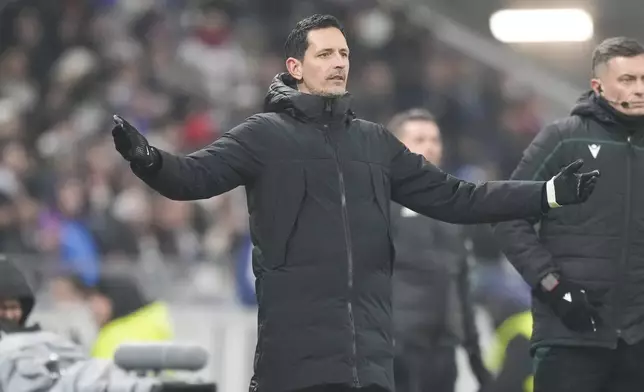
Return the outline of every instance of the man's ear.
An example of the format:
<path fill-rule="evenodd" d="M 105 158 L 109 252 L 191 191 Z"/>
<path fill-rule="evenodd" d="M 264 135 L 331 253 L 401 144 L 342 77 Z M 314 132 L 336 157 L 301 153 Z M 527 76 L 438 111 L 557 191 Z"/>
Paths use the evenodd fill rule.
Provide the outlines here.
<path fill-rule="evenodd" d="M 603 91 L 602 90 L 602 85 L 601 81 L 597 78 L 593 78 L 592 80 L 591 78 L 591 87 L 595 93 L 599 96 L 602 95 Z"/>
<path fill-rule="evenodd" d="M 302 70 L 302 62 L 296 58 L 290 57 L 286 60 L 286 66 L 287 70 L 292 77 L 298 81 L 301 81 L 303 77 Z"/>

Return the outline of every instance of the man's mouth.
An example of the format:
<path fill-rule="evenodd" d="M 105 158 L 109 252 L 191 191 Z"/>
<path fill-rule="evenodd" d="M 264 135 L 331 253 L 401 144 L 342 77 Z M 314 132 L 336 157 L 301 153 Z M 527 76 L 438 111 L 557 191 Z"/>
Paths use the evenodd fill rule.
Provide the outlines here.
<path fill-rule="evenodd" d="M 329 80 L 335 80 L 344 81 L 345 79 L 346 78 L 342 75 L 337 75 L 330 77 Z"/>

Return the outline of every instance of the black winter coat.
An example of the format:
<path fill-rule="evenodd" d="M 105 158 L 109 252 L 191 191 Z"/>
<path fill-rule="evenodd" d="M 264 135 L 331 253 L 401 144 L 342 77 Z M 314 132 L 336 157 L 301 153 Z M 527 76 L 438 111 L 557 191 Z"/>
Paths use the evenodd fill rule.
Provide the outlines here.
<path fill-rule="evenodd" d="M 425 217 L 392 202 L 391 215 L 392 234 L 396 251 L 396 256 L 393 280 L 393 306 L 395 319 L 396 345 L 420 347 L 430 351 L 435 346 L 450 347 L 464 346 L 470 352 L 478 352 L 479 343 L 477 330 L 474 321 L 474 310 L 470 292 L 467 239 L 462 226 L 442 222 Z"/>
<path fill-rule="evenodd" d="M 566 163 L 581 158 L 585 160 L 583 171 L 599 170 L 602 177 L 588 201 L 584 204 L 553 210 L 541 219 L 538 234 L 533 227 L 537 220 L 507 222 L 496 225 L 495 233 L 509 260 L 533 288 L 537 288 L 542 278 L 550 272 L 557 271 L 565 278 L 586 288 L 591 299 L 601 304 L 599 311 L 604 323 L 597 332 L 575 333 L 566 328 L 546 304 L 533 297 L 533 348 L 543 345 L 563 345 L 615 347 L 620 337 L 630 344 L 644 339 L 644 202 L 644 121 L 622 116 L 592 92 L 582 97 L 570 116 L 548 126 L 538 134 L 526 151 L 512 178 L 530 180 L 545 179 L 557 173 Z"/>
<path fill-rule="evenodd" d="M 294 80 L 283 74 L 276 77 L 265 100 L 265 112 L 251 117 L 206 148 L 185 157 L 174 156 L 161 151 L 162 166 L 155 174 L 134 170 L 144 181 L 163 195 L 176 200 L 208 199 L 243 184 L 247 192 L 258 303 L 258 339 L 252 388 L 264 392 L 281 392 L 322 384 L 337 383 L 358 386 L 377 385 L 393 391 L 393 362 L 391 279 L 394 254 L 389 228 L 389 201 L 394 200 L 418 212 L 438 219 L 456 223 L 490 222 L 541 215 L 544 182 L 492 182 L 476 186 L 451 177 L 409 151 L 382 126 L 355 118 L 350 110 L 349 96 L 333 99 L 300 93 L 294 87 Z"/>

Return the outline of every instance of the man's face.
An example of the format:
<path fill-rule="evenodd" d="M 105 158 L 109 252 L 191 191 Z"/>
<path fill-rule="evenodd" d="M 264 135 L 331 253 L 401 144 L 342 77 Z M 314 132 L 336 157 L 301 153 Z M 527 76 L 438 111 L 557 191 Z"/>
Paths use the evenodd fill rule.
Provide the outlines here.
<path fill-rule="evenodd" d="M 89 296 L 89 307 L 92 313 L 94 319 L 96 323 L 99 327 L 103 326 L 111 320 L 112 314 L 112 305 L 110 300 L 104 296 L 96 293 Z"/>
<path fill-rule="evenodd" d="M 22 318 L 23 314 L 21 305 L 19 301 L 15 299 L 0 299 L 0 319 L 8 320 L 17 323 L 19 323 Z"/>
<path fill-rule="evenodd" d="M 597 78 L 591 81 L 591 85 L 596 92 L 601 85 L 603 91 L 603 96 L 608 100 L 615 109 L 625 114 L 633 116 L 640 116 L 644 115 L 644 55 L 640 55 L 633 57 L 616 57 L 610 60 L 604 65 L 599 66 L 597 73 Z M 625 108 L 619 103 L 628 101 L 629 107 Z"/>
<path fill-rule="evenodd" d="M 401 127 L 399 132 L 400 140 L 410 151 L 424 156 L 428 161 L 436 166 L 440 165 L 442 157 L 442 153 L 443 147 L 439 129 L 435 122 L 423 120 L 411 120 L 405 122 Z"/>
<path fill-rule="evenodd" d="M 325 28 L 309 31 L 308 36 L 308 47 L 302 61 L 292 58 L 287 59 L 287 67 L 292 76 L 300 81 L 299 90 L 305 93 L 324 96 L 340 96 L 345 94 L 349 68 L 349 50 L 345 37 L 338 28 Z"/>

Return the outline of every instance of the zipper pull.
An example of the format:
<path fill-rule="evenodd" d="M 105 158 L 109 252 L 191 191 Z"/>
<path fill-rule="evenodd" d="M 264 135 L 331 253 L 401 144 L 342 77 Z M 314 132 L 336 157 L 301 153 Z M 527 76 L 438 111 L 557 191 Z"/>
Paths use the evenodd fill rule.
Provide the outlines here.
<path fill-rule="evenodd" d="M 326 114 L 326 115 L 330 117 L 332 113 L 332 103 L 331 99 L 326 98 L 328 99 L 325 99 L 325 105 L 324 110 Z"/>

